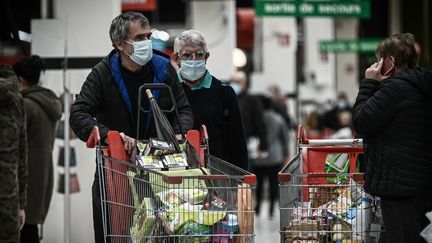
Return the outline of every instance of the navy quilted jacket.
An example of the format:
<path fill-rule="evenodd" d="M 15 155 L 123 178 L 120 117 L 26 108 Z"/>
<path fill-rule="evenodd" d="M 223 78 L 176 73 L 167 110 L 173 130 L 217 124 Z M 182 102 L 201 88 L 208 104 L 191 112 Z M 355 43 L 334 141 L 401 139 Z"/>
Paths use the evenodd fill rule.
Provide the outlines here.
<path fill-rule="evenodd" d="M 357 133 L 364 137 L 367 168 L 365 187 L 367 191 L 374 195 L 399 197 L 406 196 L 431 195 L 432 189 L 432 77 L 432 71 L 421 68 L 408 68 L 382 82 L 366 79 L 361 82 L 359 92 L 353 110 L 353 117 L 354 127 Z"/>

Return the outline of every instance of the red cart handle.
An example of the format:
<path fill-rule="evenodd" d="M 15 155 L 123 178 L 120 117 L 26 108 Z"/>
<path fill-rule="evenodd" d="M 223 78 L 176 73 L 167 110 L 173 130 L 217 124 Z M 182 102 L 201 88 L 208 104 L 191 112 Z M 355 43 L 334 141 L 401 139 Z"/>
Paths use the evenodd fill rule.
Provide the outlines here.
<path fill-rule="evenodd" d="M 305 140 L 305 135 L 304 133 L 302 124 L 299 124 L 298 127 L 297 135 L 297 139 L 300 145 L 301 144 L 307 144 L 308 142 L 306 138 Z"/>
<path fill-rule="evenodd" d="M 100 144 L 100 134 L 98 126 L 94 126 L 90 135 L 86 143 L 86 146 L 89 148 L 94 148 L 95 146 Z"/>

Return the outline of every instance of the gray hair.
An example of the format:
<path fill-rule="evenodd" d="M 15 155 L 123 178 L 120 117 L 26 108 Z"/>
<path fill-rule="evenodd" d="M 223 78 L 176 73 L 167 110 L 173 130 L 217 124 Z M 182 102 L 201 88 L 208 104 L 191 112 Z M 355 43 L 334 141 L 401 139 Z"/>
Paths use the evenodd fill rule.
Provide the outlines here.
<path fill-rule="evenodd" d="M 174 42 L 174 53 L 178 53 L 182 47 L 186 46 L 187 45 L 195 47 L 202 47 L 205 52 L 207 52 L 207 44 L 204 35 L 200 32 L 196 30 L 187 30 L 183 32 L 182 32 L 180 36 L 176 37 L 175 41 Z"/>
<path fill-rule="evenodd" d="M 114 48 L 116 48 L 115 42 L 119 40 L 123 41 L 127 39 L 129 32 L 130 23 L 136 22 L 140 23 L 142 27 L 147 27 L 149 26 L 149 22 L 147 18 L 142 14 L 137 12 L 126 12 L 119 15 L 115 18 L 113 20 L 111 24 L 109 32 L 111 41 Z"/>

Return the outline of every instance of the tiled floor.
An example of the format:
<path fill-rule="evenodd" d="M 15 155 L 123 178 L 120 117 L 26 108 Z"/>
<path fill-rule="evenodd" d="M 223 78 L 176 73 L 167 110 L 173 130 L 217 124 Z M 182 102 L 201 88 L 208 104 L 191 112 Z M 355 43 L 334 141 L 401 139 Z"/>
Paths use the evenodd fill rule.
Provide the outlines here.
<path fill-rule="evenodd" d="M 255 242 L 258 243 L 276 243 L 280 242 L 279 229 L 279 206 L 275 204 L 275 212 L 274 217 L 270 220 L 268 213 L 269 201 L 265 200 L 262 204 L 261 212 L 259 216 L 255 215 L 255 235 L 256 233 Z"/>

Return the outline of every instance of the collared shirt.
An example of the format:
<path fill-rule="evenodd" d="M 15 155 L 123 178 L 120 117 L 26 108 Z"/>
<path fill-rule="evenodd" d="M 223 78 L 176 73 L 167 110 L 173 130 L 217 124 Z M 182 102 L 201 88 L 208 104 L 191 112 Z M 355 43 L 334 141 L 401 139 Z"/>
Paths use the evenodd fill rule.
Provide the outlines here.
<path fill-rule="evenodd" d="M 207 70 L 204 78 L 200 83 L 196 85 L 191 87 L 191 90 L 197 90 L 203 88 L 210 88 L 212 83 L 212 77 L 209 71 Z M 177 73 L 179 79 L 181 83 L 186 83 L 186 81 L 182 79 L 180 72 Z"/>

